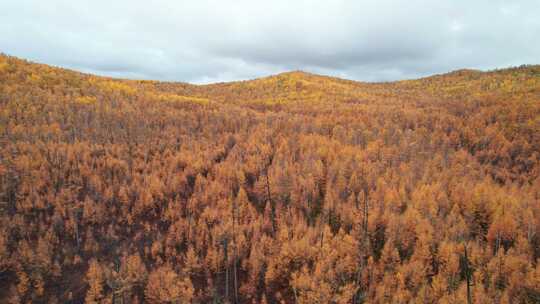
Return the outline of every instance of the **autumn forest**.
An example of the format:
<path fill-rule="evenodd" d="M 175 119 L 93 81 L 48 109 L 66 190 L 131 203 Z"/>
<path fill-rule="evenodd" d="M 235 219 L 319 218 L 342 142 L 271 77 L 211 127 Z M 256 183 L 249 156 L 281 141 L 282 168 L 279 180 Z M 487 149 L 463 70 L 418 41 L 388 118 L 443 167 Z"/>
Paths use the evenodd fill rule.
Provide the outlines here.
<path fill-rule="evenodd" d="M 203 85 L 169 82 L 125 80 L 90 75 L 0 55 L 0 303 L 469 303 L 540 303 L 540 66 L 529 65 L 491 71 L 461 70 L 419 79 L 380 83 L 357 82 L 296 71 L 253 80 Z"/>

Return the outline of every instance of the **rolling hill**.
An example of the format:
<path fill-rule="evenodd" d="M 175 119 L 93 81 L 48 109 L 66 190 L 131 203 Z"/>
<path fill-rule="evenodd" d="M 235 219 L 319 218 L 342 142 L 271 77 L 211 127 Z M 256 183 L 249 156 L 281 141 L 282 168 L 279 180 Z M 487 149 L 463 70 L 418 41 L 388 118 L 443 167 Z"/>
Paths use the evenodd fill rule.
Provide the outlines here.
<path fill-rule="evenodd" d="M 420 79 L 381 83 L 365 83 L 295 71 L 253 80 L 203 85 L 182 83 L 115 79 L 91 75 L 0 55 L 0 303 L 492 303 L 540 303 L 540 65 L 531 65 L 492 71 L 461 70 Z"/>

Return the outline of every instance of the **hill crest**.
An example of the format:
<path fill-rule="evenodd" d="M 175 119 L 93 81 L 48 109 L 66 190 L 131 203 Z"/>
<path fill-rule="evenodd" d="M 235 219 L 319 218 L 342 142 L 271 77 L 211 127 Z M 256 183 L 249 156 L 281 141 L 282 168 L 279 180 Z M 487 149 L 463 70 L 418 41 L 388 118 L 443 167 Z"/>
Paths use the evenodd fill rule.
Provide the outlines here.
<path fill-rule="evenodd" d="M 72 73 L 107 79 L 122 81 L 165 83 L 198 86 L 204 87 L 217 85 L 241 83 L 257 81 L 267 79 L 291 78 L 296 79 L 309 79 L 317 78 L 330 79 L 336 81 L 342 81 L 369 84 L 381 84 L 396 83 L 406 81 L 411 81 L 434 78 L 434 77 L 457 76 L 478 75 L 488 73 L 502 73 L 523 70 L 534 70 L 536 74 L 540 74 L 540 65 L 536 64 L 523 64 L 519 66 L 515 66 L 490 70 L 481 70 L 477 69 L 463 68 L 442 73 L 438 73 L 418 78 L 412 78 L 389 81 L 377 81 L 373 82 L 351 79 L 328 75 L 314 73 L 302 70 L 293 70 L 265 76 L 247 79 L 220 82 L 216 82 L 205 84 L 199 84 L 182 81 L 165 81 L 150 79 L 135 79 L 119 78 L 83 72 L 73 69 L 49 64 L 36 62 L 10 55 L 0 53 L 0 66 L 7 61 L 13 61 L 17 63 L 55 69 L 61 72 Z"/>

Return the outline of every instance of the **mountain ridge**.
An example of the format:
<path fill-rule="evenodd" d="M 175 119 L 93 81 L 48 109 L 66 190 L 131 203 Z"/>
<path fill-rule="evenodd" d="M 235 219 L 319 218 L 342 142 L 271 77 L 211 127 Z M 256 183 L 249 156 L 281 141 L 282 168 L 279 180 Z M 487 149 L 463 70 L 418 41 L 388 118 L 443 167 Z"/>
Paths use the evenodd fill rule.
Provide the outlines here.
<path fill-rule="evenodd" d="M 67 85 L 75 89 L 74 98 L 100 99 L 116 91 L 124 95 L 136 95 L 148 100 L 172 101 L 214 102 L 230 104 L 241 104 L 265 108 L 278 106 L 286 104 L 323 103 L 331 104 L 335 102 L 353 104 L 360 104 L 385 102 L 386 104 L 407 102 L 418 103 L 435 99 L 440 100 L 460 98 L 480 98 L 484 99 L 510 97 L 514 94 L 520 94 L 531 97 L 522 100 L 532 100 L 540 91 L 540 65 L 524 65 L 517 67 L 483 72 L 467 69 L 463 69 L 422 78 L 389 82 L 363 82 L 299 71 L 294 71 L 248 80 L 199 85 L 182 82 L 167 82 L 152 80 L 135 80 L 104 77 L 37 63 L 11 56 L 1 55 L 0 60 L 0 77 L 4 82 L 19 86 L 25 83 L 28 88 L 50 90 L 56 85 Z"/>
<path fill-rule="evenodd" d="M 536 69 L 540 71 L 540 64 L 522 64 L 518 66 L 511 66 L 486 70 L 466 68 L 461 68 L 440 73 L 436 73 L 425 76 L 414 78 L 410 78 L 386 81 L 365 81 L 352 79 L 329 75 L 314 73 L 302 70 L 292 70 L 253 78 L 227 81 L 219 81 L 210 83 L 200 84 L 184 81 L 174 81 L 150 79 L 135 79 L 107 76 L 94 73 L 84 72 L 77 70 L 77 69 L 39 62 L 22 58 L 21 57 L 0 53 L 0 57 L 7 58 L 33 65 L 38 65 L 59 70 L 70 73 L 75 73 L 83 75 L 102 78 L 119 81 L 148 82 L 168 83 L 173 84 L 206 87 L 218 85 L 250 82 L 272 78 L 287 77 L 294 77 L 307 78 L 314 77 L 332 79 L 338 81 L 344 81 L 365 84 L 388 84 L 426 79 L 443 76 L 473 74 L 502 73 L 519 69 Z"/>

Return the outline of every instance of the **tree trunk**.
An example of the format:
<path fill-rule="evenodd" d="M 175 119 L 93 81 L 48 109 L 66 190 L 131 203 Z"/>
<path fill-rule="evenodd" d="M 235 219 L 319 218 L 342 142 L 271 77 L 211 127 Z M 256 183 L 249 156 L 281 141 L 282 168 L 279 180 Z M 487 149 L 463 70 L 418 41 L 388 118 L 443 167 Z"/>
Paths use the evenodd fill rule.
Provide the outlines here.
<path fill-rule="evenodd" d="M 471 281 L 470 283 L 471 276 L 469 267 L 469 263 L 467 250 L 467 246 L 464 246 L 465 264 L 465 269 L 467 284 L 467 304 L 472 304 L 471 285 Z"/>
<path fill-rule="evenodd" d="M 236 219 L 237 207 L 236 198 L 233 202 L 232 219 L 233 221 L 232 226 L 233 224 L 233 247 L 234 245 L 233 254 L 233 264 L 234 294 L 234 303 L 236 304 L 238 303 L 237 284 L 237 253 L 236 232 Z"/>

